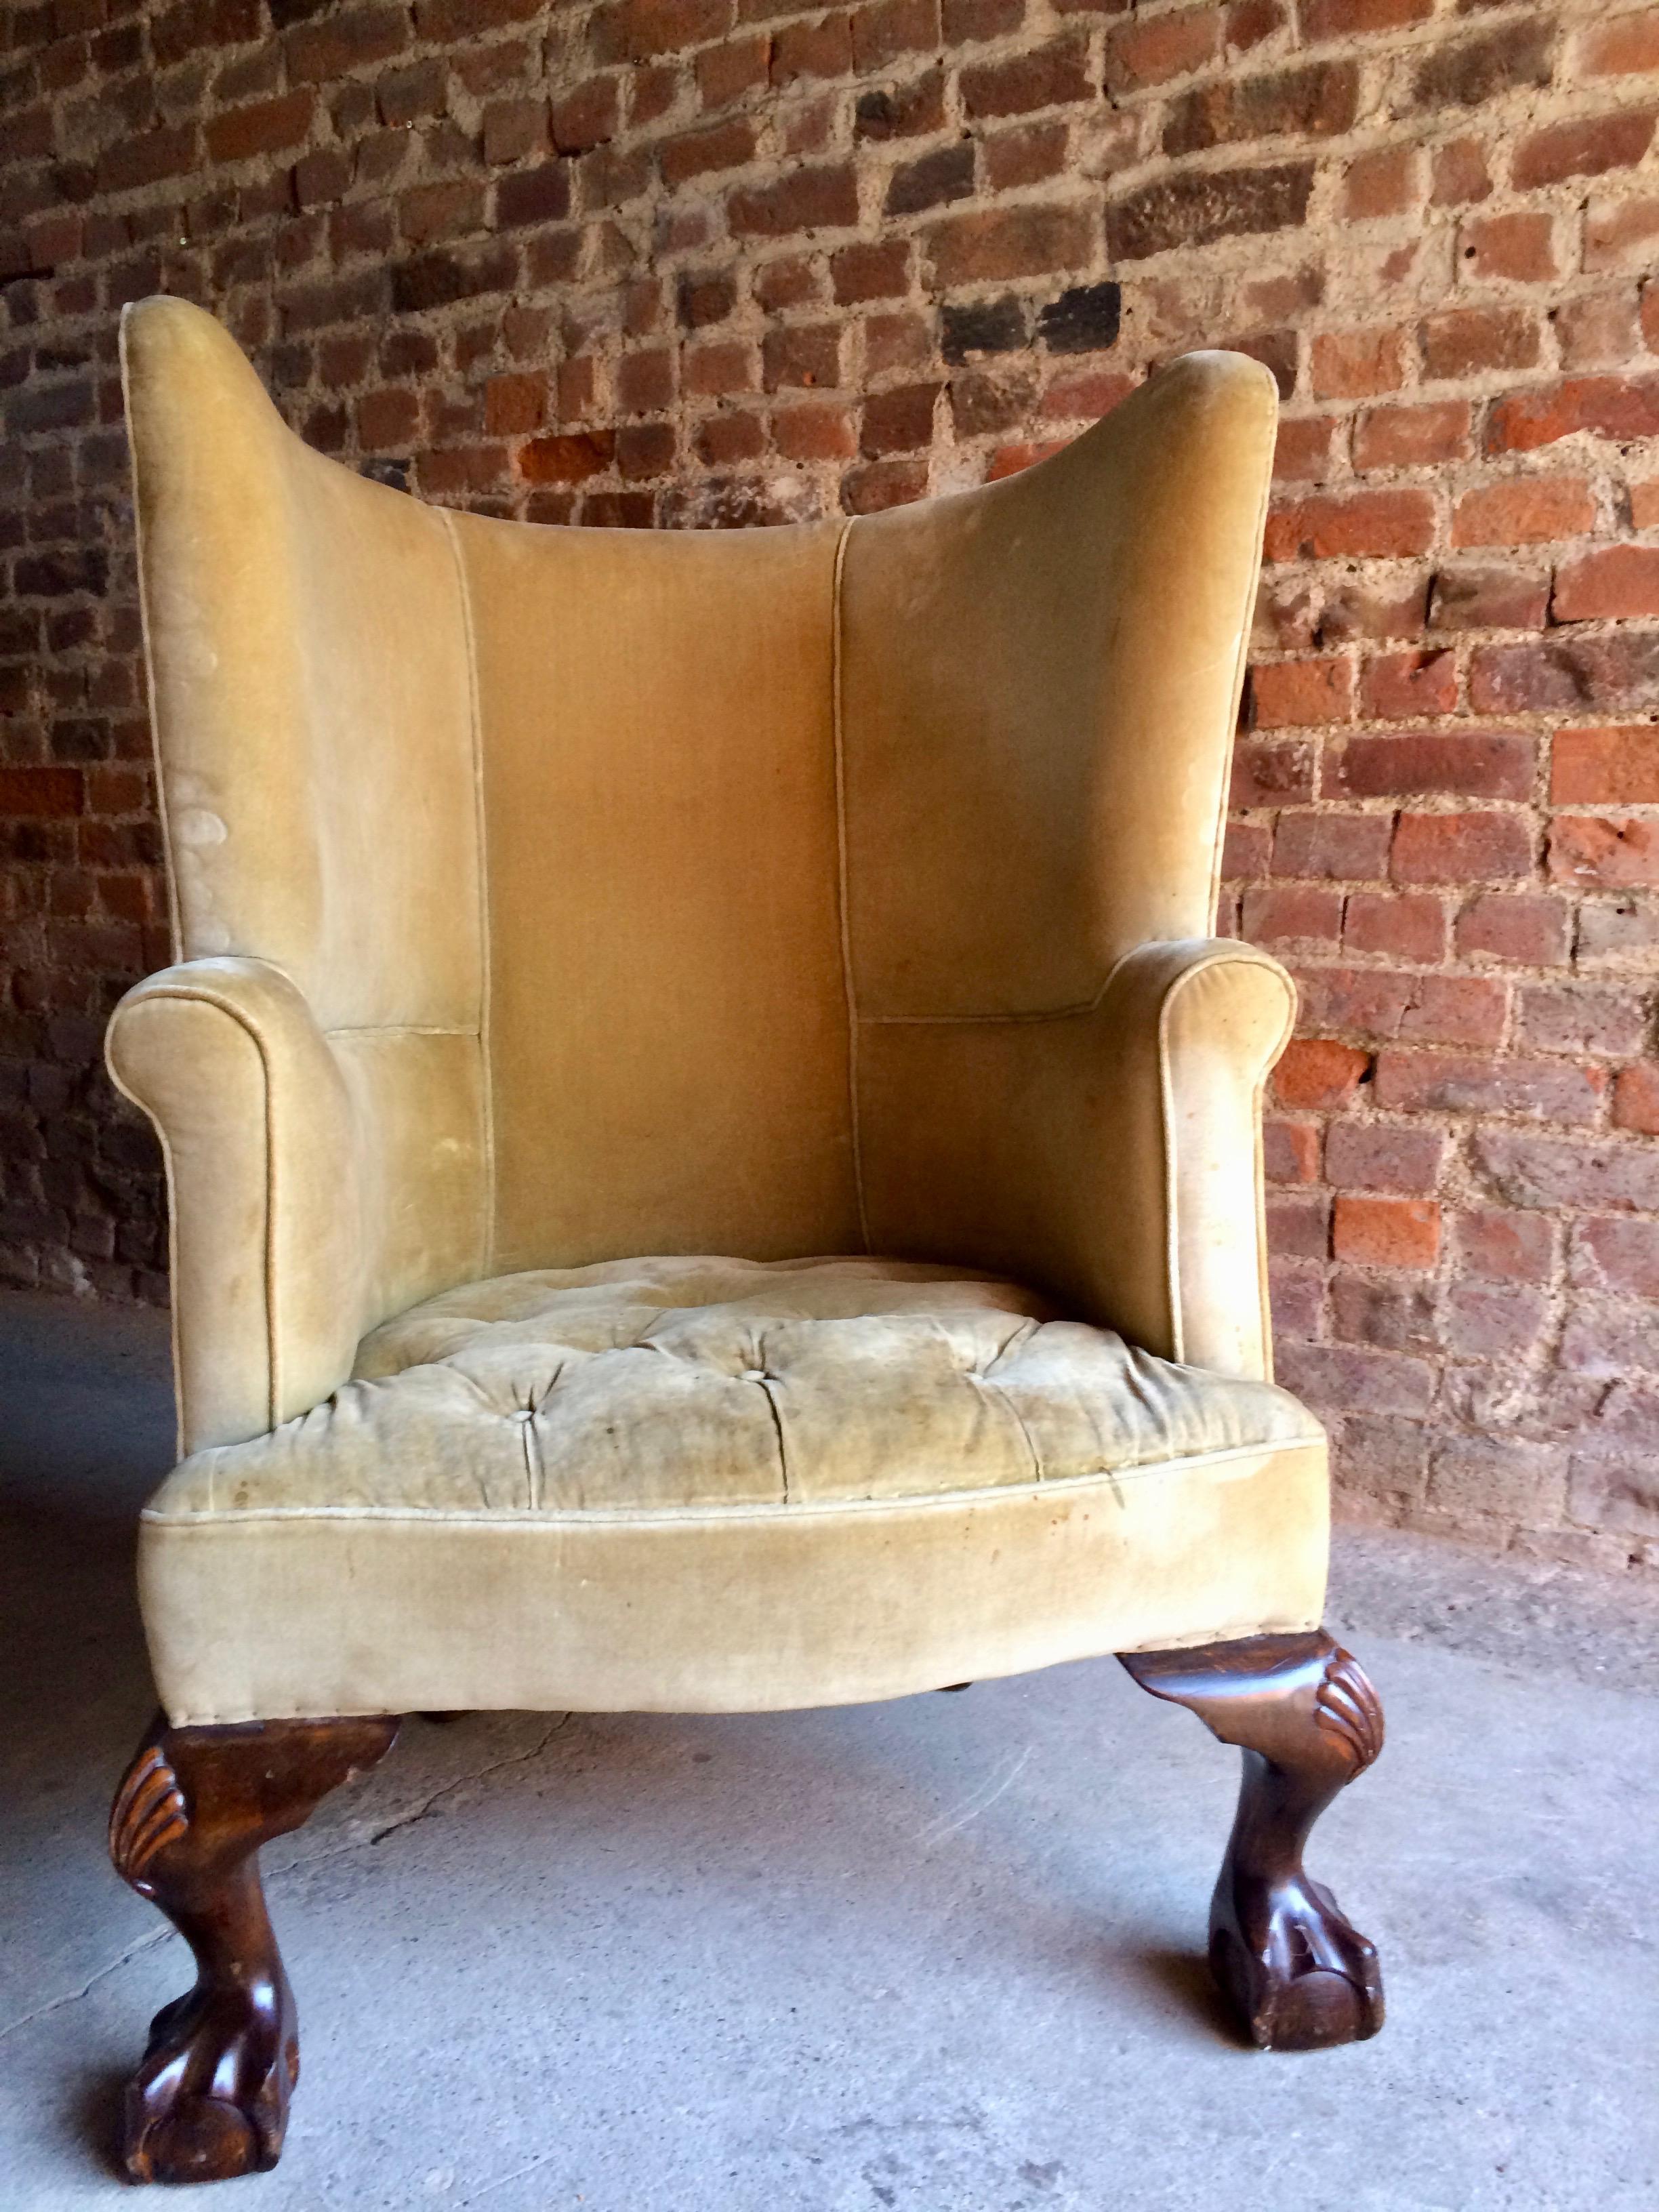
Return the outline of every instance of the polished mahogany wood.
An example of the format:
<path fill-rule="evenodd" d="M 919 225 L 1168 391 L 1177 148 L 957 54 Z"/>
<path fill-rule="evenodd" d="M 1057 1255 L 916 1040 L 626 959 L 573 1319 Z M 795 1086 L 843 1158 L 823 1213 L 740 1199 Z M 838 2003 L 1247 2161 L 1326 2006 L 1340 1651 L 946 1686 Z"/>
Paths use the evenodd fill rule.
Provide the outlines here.
<path fill-rule="evenodd" d="M 172 1728 L 158 1715 L 121 1783 L 110 1817 L 110 1856 L 124 1879 L 164 1912 L 190 1942 L 198 1970 L 193 1988 L 155 2014 L 143 2061 L 126 2091 L 125 2166 L 136 2182 L 222 2180 L 276 2166 L 300 2061 L 295 2002 L 267 1914 L 256 1856 L 261 1844 L 300 1827 L 326 1794 L 382 1758 L 397 1735 L 398 1721 L 381 1717 L 270 1722 L 238 1726 Z"/>
<path fill-rule="evenodd" d="M 1358 1663 L 1324 1632 L 1243 1638 L 1182 1650 L 1121 1655 L 1124 1668 L 1152 1694 L 1192 1708 L 1220 1741 L 1243 1747 L 1243 1775 L 1237 1818 L 1212 1900 L 1209 1959 L 1217 1979 L 1261 2048 L 1307 2050 L 1363 2039 L 1377 2033 L 1384 2018 L 1381 1978 L 1375 1947 L 1352 1928 L 1329 1893 L 1304 1875 L 1302 1853 L 1314 1823 L 1342 1788 L 1375 1759 L 1383 1742 L 1381 1701 Z"/>

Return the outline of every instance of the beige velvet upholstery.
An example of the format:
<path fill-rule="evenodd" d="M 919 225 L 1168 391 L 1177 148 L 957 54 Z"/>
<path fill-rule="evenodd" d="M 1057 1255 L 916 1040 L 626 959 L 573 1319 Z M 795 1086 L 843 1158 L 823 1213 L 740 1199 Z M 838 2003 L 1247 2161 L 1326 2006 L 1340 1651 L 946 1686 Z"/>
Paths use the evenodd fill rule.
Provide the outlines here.
<path fill-rule="evenodd" d="M 450 1705 L 758 1707 L 882 1696 L 1087 1654 L 1314 1625 L 1323 1597 L 1326 1475 L 1318 1425 L 1269 1381 L 1259 1155 L 1260 1091 L 1294 1011 L 1288 978 L 1262 954 L 1211 937 L 1224 789 L 1275 422 L 1272 379 L 1237 356 L 1187 356 L 1063 453 L 1005 484 L 853 523 L 733 534 L 545 530 L 435 511 L 312 453 L 287 431 L 229 337 L 193 307 L 159 299 L 127 312 L 124 350 L 178 964 L 130 993 L 111 1024 L 111 1069 L 159 1127 L 169 1165 L 181 1462 L 143 1520 L 143 1610 L 164 1703 L 175 1722 Z"/>

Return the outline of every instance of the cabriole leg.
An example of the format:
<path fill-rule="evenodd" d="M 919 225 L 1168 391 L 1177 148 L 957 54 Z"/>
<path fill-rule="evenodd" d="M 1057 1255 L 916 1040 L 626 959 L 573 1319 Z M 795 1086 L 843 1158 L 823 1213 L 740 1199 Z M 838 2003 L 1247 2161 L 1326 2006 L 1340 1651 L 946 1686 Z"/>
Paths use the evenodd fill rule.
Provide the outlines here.
<path fill-rule="evenodd" d="M 267 1914 L 256 1856 L 262 1843 L 301 1827 L 325 1795 L 383 1757 L 397 1735 L 398 1721 L 382 1717 L 272 1722 L 235 1726 L 173 1729 L 158 1715 L 121 1783 L 110 1818 L 110 1856 L 124 1880 L 161 1910 L 189 1942 L 198 1966 L 195 1986 L 155 2016 L 144 2058 L 126 2092 L 125 2149 L 126 2172 L 136 2182 L 222 2180 L 276 2165 L 300 2060 L 295 2003 Z"/>
<path fill-rule="evenodd" d="M 1315 1821 L 1340 1790 L 1378 1755 L 1384 1738 L 1381 1701 L 1356 1661 L 1322 1632 L 1245 1638 L 1183 1650 L 1121 1655 L 1124 1668 L 1151 1694 L 1190 1707 L 1220 1740 L 1243 1747 L 1243 1773 L 1237 1814 L 1211 1907 L 1210 1960 L 1217 1979 L 1261 2048 L 1304 2050 L 1364 2039 L 1378 2032 L 1383 2019 L 1382 1982 L 1375 1948 L 1351 1927 L 1329 1893 L 1304 1875 L 1301 1855 Z"/>

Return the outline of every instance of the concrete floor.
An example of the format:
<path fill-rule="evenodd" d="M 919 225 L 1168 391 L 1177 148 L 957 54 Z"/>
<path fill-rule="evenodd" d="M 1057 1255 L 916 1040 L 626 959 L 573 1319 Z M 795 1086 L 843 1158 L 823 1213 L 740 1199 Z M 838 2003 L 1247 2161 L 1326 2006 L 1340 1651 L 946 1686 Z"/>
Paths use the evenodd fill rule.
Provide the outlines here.
<path fill-rule="evenodd" d="M 1340 1542 L 1331 1619 L 1364 1657 L 1389 1708 L 1389 1749 L 1321 1825 L 1312 1863 L 1382 1950 L 1391 2018 L 1380 2040 L 1335 2053 L 1266 2057 L 1239 2048 L 1212 2006 L 1200 1960 L 1205 1905 L 1230 1815 L 1235 1762 L 1191 1718 L 1140 1695 L 1111 1661 L 878 1707 L 752 1718 L 492 1717 L 410 1724 L 389 1761 L 267 1854 L 269 1889 L 301 2009 L 306 2069 L 281 2169 L 234 2186 L 246 2207 L 670 2212 L 1462 2212 L 1659 2207 L 1659 1612 L 1640 1593 L 1390 1535 L 1350 1534 Z M 108 1796 L 151 1704 L 130 1581 L 133 1512 L 170 1450 L 164 1334 L 157 1316 L 21 1297 L 0 1300 L 0 1618 L 7 1640 L 0 1842 L 0 2206 L 25 2212 L 125 2203 L 112 2160 L 120 2084 L 153 2010 L 188 1979 L 183 1946 L 106 1869 L 100 1837 Z"/>

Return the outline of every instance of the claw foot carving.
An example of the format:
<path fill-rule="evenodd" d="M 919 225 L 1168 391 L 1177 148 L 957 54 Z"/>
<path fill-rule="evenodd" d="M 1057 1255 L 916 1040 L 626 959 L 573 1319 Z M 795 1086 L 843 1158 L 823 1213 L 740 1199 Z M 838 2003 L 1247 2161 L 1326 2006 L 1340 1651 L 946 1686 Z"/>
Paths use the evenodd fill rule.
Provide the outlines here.
<path fill-rule="evenodd" d="M 123 1878 L 161 1908 L 189 1942 L 198 1967 L 194 1987 L 155 2015 L 144 2057 L 126 2093 L 125 2164 L 132 2180 L 183 2183 L 228 2179 L 276 2165 L 300 2066 L 295 2005 L 266 1911 L 256 1856 L 262 1843 L 301 1826 L 324 1795 L 385 1755 L 398 1731 L 395 1719 L 371 1718 L 171 1729 L 159 1716 L 118 1789 L 109 1825 L 111 1856 Z"/>
<path fill-rule="evenodd" d="M 1215 1978 L 1259 2048 L 1307 2050 L 1365 2039 L 1381 2029 L 1385 2012 L 1376 1947 L 1351 1926 L 1329 1892 L 1305 1875 L 1301 1856 L 1314 1823 L 1339 1791 L 1376 1759 L 1384 1741 L 1382 1702 L 1356 1661 L 1322 1632 L 1244 1639 L 1195 1650 L 1123 1656 L 1125 1668 L 1152 1694 L 1191 1707 L 1221 1741 L 1242 1747 L 1243 1773 L 1237 1814 L 1211 1907 L 1209 1957 Z"/>

